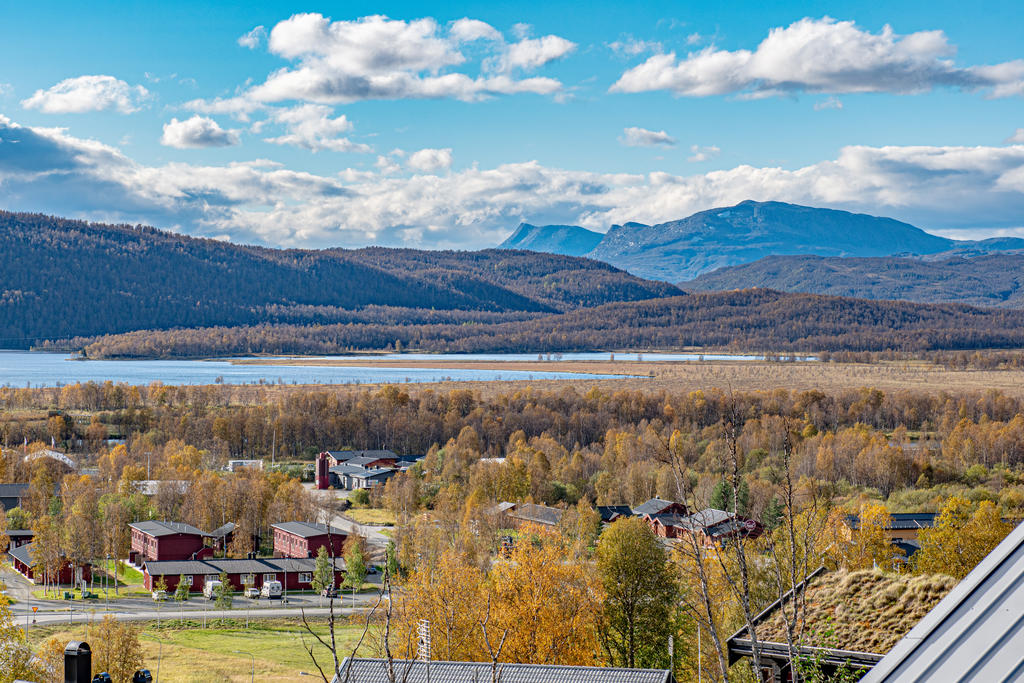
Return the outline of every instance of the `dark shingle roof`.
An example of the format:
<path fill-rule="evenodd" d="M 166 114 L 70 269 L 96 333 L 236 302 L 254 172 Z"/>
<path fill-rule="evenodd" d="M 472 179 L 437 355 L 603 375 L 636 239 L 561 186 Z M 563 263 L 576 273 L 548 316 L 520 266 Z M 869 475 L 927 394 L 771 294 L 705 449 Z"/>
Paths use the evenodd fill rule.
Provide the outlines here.
<path fill-rule="evenodd" d="M 1024 609 L 1024 525 L 1018 525 L 1012 532 L 899 641 L 874 669 L 862 680 L 866 683 L 895 683 L 957 681 L 980 683 L 991 681 L 1018 681 L 1024 679 L 1024 661 L 1021 657 L 1021 643 L 1024 638 L 1024 621 L 1020 618 Z"/>
<path fill-rule="evenodd" d="M 328 527 L 321 523 L 310 523 L 298 521 L 286 522 L 271 525 L 272 528 L 276 528 L 291 534 L 304 538 L 316 537 L 328 534 Z M 333 535 L 342 536 L 347 535 L 344 531 L 332 526 L 329 532 Z"/>
<path fill-rule="evenodd" d="M 29 483 L 9 483 L 5 484 L 0 484 L 0 498 L 7 497 L 23 497 L 27 495 L 29 487 Z"/>
<path fill-rule="evenodd" d="M 330 456 L 339 461 L 347 461 L 356 458 L 362 457 L 385 458 L 393 458 L 397 459 L 397 454 L 389 450 L 344 450 L 340 451 L 326 451 Z"/>
<path fill-rule="evenodd" d="M 128 524 L 131 527 L 137 529 L 148 535 L 155 537 L 159 537 L 180 534 L 204 536 L 209 535 L 199 529 L 187 523 L 150 520 Z"/>
<path fill-rule="evenodd" d="M 34 564 L 31 559 L 30 554 L 30 548 L 35 544 L 31 543 L 27 543 L 16 548 L 10 548 L 8 552 L 14 558 L 26 565 L 31 566 Z"/>
<path fill-rule="evenodd" d="M 675 680 L 669 670 L 625 669 L 595 667 L 505 663 L 500 665 L 500 682 L 505 683 L 671 683 Z M 492 664 L 485 662 L 424 662 L 404 660 L 393 660 L 397 680 L 409 683 L 465 683 L 479 683 L 492 680 Z M 391 680 L 388 674 L 387 661 L 382 659 L 347 659 L 342 664 L 340 674 L 333 680 L 338 681 L 345 680 L 345 673 L 349 683 L 387 683 Z"/>
<path fill-rule="evenodd" d="M 673 504 L 673 502 L 657 498 L 653 498 L 633 509 L 633 514 L 637 516 L 653 515 L 661 512 L 665 509 Z"/>
<path fill-rule="evenodd" d="M 626 505 L 611 505 L 607 506 L 597 506 L 597 510 L 600 515 L 603 522 L 610 522 L 616 515 L 629 516 L 633 514 L 632 509 Z"/>
<path fill-rule="evenodd" d="M 891 530 L 904 530 L 926 528 L 930 528 L 934 526 L 936 513 L 890 513 L 891 523 L 887 528 Z M 859 515 L 847 515 L 847 525 L 852 529 L 859 529 Z"/>

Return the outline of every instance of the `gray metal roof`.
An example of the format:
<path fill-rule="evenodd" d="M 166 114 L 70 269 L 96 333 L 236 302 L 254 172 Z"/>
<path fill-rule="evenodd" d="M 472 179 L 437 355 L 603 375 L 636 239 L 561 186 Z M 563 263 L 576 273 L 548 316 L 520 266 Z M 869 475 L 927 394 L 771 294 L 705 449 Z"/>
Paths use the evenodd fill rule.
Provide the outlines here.
<path fill-rule="evenodd" d="M 362 467 L 374 462 L 385 459 L 397 460 L 397 456 L 390 454 L 391 455 L 371 456 L 360 456 L 346 460 L 345 464 L 353 466 L 360 466 Z"/>
<path fill-rule="evenodd" d="M 209 537 L 216 539 L 225 537 L 230 534 L 233 533 L 236 528 L 236 524 L 232 522 L 229 522 L 209 533 Z"/>
<path fill-rule="evenodd" d="M 866 683 L 912 683 L 956 681 L 962 683 L 992 683 L 1024 680 L 1024 524 L 1018 526 L 887 654 L 862 681 Z"/>
<path fill-rule="evenodd" d="M 130 523 L 130 527 L 137 529 L 150 536 L 157 537 L 180 534 L 204 536 L 209 535 L 201 530 L 191 525 L 184 523 L 152 520 Z"/>
<path fill-rule="evenodd" d="M 653 498 L 633 509 L 633 514 L 637 516 L 641 516 L 657 514 L 674 504 L 673 501 L 669 501 L 657 498 Z"/>
<path fill-rule="evenodd" d="M 517 506 L 514 510 L 509 510 L 507 514 L 516 519 L 550 525 L 557 525 L 561 520 L 563 514 L 563 510 L 535 504 L 523 503 Z"/>
<path fill-rule="evenodd" d="M 907 530 L 933 527 L 937 513 L 890 513 L 891 524 L 886 528 L 890 530 Z M 846 517 L 848 526 L 852 529 L 859 529 L 859 516 L 850 514 Z"/>
<path fill-rule="evenodd" d="M 669 670 L 660 670 L 530 664 L 503 663 L 499 665 L 499 679 L 501 683 L 671 683 L 675 680 Z M 393 660 L 396 680 L 411 683 L 488 683 L 492 680 L 492 665 L 487 662 L 425 662 L 403 660 Z M 341 665 L 339 675 L 334 678 L 335 683 L 389 683 L 387 660 L 381 659 L 346 659 Z"/>
<path fill-rule="evenodd" d="M 355 450 L 327 451 L 328 455 L 339 461 L 346 461 L 357 457 L 393 458 L 397 459 L 397 455 L 393 451 L 380 449 L 381 450 Z"/>
<path fill-rule="evenodd" d="M 29 484 L 27 483 L 8 483 L 4 484 L 0 484 L 0 498 L 5 497 L 23 497 L 28 494 Z"/>
<path fill-rule="evenodd" d="M 30 554 L 30 549 L 35 543 L 28 543 L 15 548 L 11 548 L 7 551 L 11 556 L 28 566 L 33 566 L 34 564 L 31 559 Z"/>
<path fill-rule="evenodd" d="M 285 532 L 291 534 L 304 538 L 316 537 L 328 534 L 328 527 L 321 523 L 310 523 L 298 521 L 286 522 L 271 525 L 271 528 L 280 529 Z M 330 532 L 332 535 L 345 536 L 347 532 L 332 526 Z"/>

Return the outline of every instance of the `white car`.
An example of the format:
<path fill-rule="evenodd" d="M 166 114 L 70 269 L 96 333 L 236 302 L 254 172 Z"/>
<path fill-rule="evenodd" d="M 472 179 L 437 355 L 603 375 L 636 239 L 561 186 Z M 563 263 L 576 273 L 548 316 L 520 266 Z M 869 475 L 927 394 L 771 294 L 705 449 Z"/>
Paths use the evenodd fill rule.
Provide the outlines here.
<path fill-rule="evenodd" d="M 167 592 L 163 590 L 156 590 L 152 592 L 152 596 L 153 600 L 159 602 L 168 600 Z"/>
<path fill-rule="evenodd" d="M 261 597 L 269 599 L 278 599 L 282 598 L 282 585 L 280 581 L 273 580 L 264 582 L 261 592 Z"/>
<path fill-rule="evenodd" d="M 247 587 L 243 594 L 245 598 L 254 600 L 259 599 L 260 595 L 259 589 L 252 587 Z"/>

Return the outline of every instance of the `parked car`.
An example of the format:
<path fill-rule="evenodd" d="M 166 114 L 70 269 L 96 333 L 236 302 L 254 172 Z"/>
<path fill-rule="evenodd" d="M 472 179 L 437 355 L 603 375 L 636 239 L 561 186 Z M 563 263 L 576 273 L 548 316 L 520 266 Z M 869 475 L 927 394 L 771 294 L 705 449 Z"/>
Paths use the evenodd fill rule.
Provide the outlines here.
<path fill-rule="evenodd" d="M 152 592 L 152 597 L 154 601 L 166 601 L 168 598 L 166 591 L 162 590 L 156 590 Z"/>
<path fill-rule="evenodd" d="M 322 590 L 320 594 L 322 597 L 329 598 L 336 598 L 338 594 L 337 588 L 333 587 L 329 587 Z"/>
<path fill-rule="evenodd" d="M 243 594 L 245 598 L 250 599 L 259 599 L 260 595 L 259 589 L 252 587 L 247 587 Z"/>
<path fill-rule="evenodd" d="M 203 595 L 209 600 L 216 600 L 218 590 L 222 583 L 218 580 L 210 580 L 205 583 L 203 590 Z"/>
<path fill-rule="evenodd" d="M 280 581 L 272 580 L 274 581 L 264 581 L 261 592 L 261 597 L 269 599 L 281 599 L 282 595 L 282 585 Z"/>

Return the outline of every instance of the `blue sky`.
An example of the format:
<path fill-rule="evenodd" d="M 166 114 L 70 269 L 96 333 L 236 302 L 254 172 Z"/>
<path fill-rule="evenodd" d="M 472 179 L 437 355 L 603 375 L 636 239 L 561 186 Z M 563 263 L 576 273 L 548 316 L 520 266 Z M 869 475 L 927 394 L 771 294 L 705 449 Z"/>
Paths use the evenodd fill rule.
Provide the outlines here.
<path fill-rule="evenodd" d="M 50 3 L 5 3 L 0 22 L 0 208 L 142 223 L 193 234 L 277 245 L 319 247 L 373 244 L 467 248 L 491 246 L 520 222 L 569 222 L 601 230 L 624 220 L 658 222 L 746 199 L 775 199 L 893 216 L 957 238 L 1024 233 L 1024 53 L 1018 34 L 1024 18 L 1020 3 L 817 3 L 366 3 Z"/>

